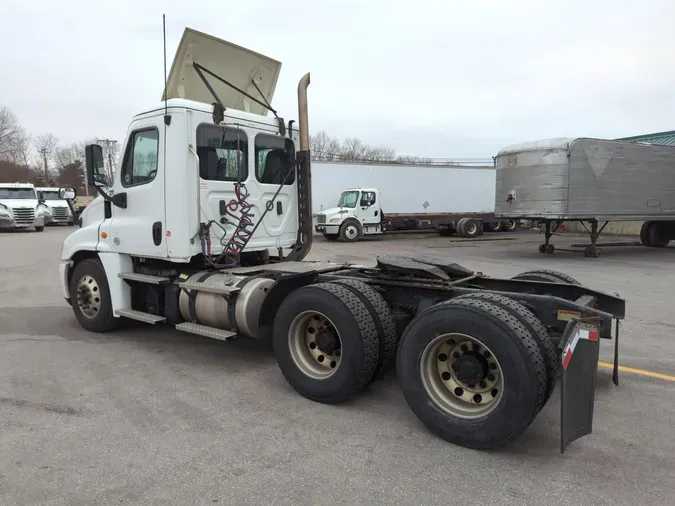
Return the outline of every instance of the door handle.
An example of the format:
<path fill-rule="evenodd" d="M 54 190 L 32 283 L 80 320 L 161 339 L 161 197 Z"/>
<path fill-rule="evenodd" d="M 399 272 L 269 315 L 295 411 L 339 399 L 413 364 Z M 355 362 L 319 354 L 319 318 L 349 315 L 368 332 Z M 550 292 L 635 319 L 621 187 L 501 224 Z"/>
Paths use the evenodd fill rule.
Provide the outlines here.
<path fill-rule="evenodd" d="M 162 241 L 162 223 L 160 222 L 155 222 L 152 226 L 152 233 L 153 241 L 156 246 L 160 245 Z"/>
<path fill-rule="evenodd" d="M 283 213 L 282 201 L 277 201 L 276 206 L 276 211 L 278 215 L 282 215 Z"/>

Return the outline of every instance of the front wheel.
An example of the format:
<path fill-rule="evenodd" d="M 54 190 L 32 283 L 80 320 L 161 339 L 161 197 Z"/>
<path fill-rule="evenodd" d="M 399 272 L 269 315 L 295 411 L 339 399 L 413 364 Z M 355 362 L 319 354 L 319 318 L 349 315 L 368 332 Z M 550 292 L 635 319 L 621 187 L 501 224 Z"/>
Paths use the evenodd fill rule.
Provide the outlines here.
<path fill-rule="evenodd" d="M 114 329 L 118 322 L 113 313 L 109 287 L 105 271 L 99 259 L 86 259 L 76 265 L 72 274 L 70 285 L 70 291 L 71 303 L 75 316 L 82 327 L 93 332 L 105 332 Z"/>
<path fill-rule="evenodd" d="M 44 230 L 44 226 L 36 226 L 35 229 L 36 232 L 42 232 Z"/>
<path fill-rule="evenodd" d="M 362 234 L 362 231 L 360 223 L 353 219 L 349 219 L 341 225 L 339 234 L 341 239 L 346 242 L 357 242 Z"/>
<path fill-rule="evenodd" d="M 335 234 L 323 233 L 324 238 L 329 241 L 335 241 L 339 238 L 339 234 Z"/>

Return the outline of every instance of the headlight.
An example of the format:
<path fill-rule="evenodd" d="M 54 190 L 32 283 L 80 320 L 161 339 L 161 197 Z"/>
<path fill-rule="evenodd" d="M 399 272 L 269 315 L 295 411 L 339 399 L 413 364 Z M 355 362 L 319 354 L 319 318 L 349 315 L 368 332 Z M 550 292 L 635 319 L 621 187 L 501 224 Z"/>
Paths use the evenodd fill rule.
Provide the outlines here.
<path fill-rule="evenodd" d="M 0 204 L 0 210 L 4 209 L 5 211 L 6 209 L 7 211 L 8 207 L 1 203 Z"/>
<path fill-rule="evenodd" d="M 333 218 L 328 221 L 331 223 L 336 223 L 340 221 L 340 218 L 338 217 L 334 218 Z"/>
<path fill-rule="evenodd" d="M 5 217 L 10 217 L 10 214 L 6 208 L 0 208 L 0 216 Z"/>

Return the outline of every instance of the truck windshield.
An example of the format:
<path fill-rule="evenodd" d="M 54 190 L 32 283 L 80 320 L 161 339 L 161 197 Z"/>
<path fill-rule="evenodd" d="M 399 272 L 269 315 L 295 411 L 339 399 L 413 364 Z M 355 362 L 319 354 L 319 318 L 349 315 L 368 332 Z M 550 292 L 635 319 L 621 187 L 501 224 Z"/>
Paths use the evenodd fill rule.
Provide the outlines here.
<path fill-rule="evenodd" d="M 52 191 L 39 191 L 40 195 L 42 199 L 47 200 L 62 200 L 59 196 L 58 192 Z"/>
<path fill-rule="evenodd" d="M 35 191 L 30 188 L 4 188 L 0 187 L 0 199 L 35 199 Z"/>
<path fill-rule="evenodd" d="M 359 192 L 357 191 L 346 191 L 342 193 L 338 203 L 338 207 L 355 208 L 358 200 Z"/>

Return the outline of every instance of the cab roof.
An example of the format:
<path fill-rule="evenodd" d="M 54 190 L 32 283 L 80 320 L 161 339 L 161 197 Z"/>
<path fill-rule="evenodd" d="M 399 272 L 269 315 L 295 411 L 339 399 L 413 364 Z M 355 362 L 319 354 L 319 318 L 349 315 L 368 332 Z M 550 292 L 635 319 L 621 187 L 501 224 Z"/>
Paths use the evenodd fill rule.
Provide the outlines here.
<path fill-rule="evenodd" d="M 34 185 L 31 183 L 0 183 L 0 187 L 5 188 L 26 189 L 34 189 Z"/>
<path fill-rule="evenodd" d="M 39 191 L 58 192 L 60 188 L 56 187 L 35 187 L 35 190 Z"/>

